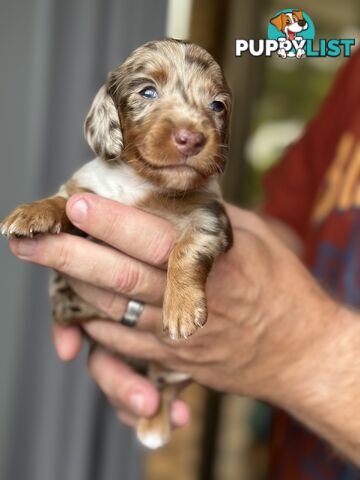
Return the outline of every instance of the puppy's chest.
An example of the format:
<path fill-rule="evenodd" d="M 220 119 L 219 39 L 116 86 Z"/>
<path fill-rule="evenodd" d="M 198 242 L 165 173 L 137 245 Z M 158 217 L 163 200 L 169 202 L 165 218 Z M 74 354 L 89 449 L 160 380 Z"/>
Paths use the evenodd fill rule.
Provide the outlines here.
<path fill-rule="evenodd" d="M 126 163 L 115 165 L 110 165 L 100 159 L 96 159 L 84 165 L 71 179 L 79 189 L 87 189 L 103 197 L 131 206 L 136 206 L 145 201 L 148 196 L 157 193 L 159 189 L 142 178 L 130 167 Z"/>
<path fill-rule="evenodd" d="M 205 205 L 214 199 L 220 200 L 221 196 L 219 185 L 216 179 L 210 180 L 204 188 L 199 191 L 194 191 L 185 195 L 170 196 L 162 190 L 137 174 L 134 169 L 125 163 L 114 165 L 108 164 L 98 158 L 85 165 L 72 176 L 65 188 L 71 184 L 76 187 L 71 191 L 63 192 L 68 195 L 84 189 L 126 205 L 133 206 L 162 217 L 173 223 L 179 232 L 183 231 L 194 219 L 195 214 L 197 223 L 206 223 L 206 217 L 200 217 L 194 213 L 201 205 Z"/>

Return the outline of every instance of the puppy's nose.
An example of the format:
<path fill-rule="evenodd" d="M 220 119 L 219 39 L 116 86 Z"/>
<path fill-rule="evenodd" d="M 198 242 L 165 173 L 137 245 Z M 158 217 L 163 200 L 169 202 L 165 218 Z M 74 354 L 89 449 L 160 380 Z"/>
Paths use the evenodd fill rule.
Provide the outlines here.
<path fill-rule="evenodd" d="M 173 140 L 176 147 L 178 151 L 187 156 L 191 156 L 195 155 L 201 151 L 206 142 L 206 138 L 202 133 L 185 128 L 181 128 L 173 133 Z"/>
<path fill-rule="evenodd" d="M 303 19 L 301 20 L 299 20 L 298 23 L 299 26 L 304 27 L 306 25 L 306 21 Z"/>

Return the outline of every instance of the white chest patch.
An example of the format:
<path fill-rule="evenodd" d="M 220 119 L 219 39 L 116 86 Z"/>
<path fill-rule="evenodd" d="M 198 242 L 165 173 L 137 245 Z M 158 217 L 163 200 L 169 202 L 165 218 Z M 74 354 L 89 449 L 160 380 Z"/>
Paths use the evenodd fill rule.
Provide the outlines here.
<path fill-rule="evenodd" d="M 128 205 L 134 205 L 140 201 L 152 192 L 159 191 L 159 189 L 143 178 L 136 174 L 133 168 L 129 167 L 125 162 L 118 165 L 110 165 L 98 158 L 86 164 L 75 173 L 72 178 L 83 188 L 87 188 L 99 195 L 122 203 Z"/>

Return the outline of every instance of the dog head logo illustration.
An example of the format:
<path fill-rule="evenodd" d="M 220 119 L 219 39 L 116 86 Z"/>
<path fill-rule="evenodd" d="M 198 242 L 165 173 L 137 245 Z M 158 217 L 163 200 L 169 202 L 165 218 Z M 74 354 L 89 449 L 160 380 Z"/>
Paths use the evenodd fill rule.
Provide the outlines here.
<path fill-rule="evenodd" d="M 270 39 L 278 40 L 279 44 L 278 55 L 283 58 L 290 57 L 302 58 L 306 56 L 306 40 L 309 39 L 313 40 L 315 36 L 315 31 L 314 26 L 309 16 L 303 11 L 292 9 L 287 9 L 279 12 L 270 20 L 269 24 L 268 35 Z M 288 48 L 291 43 L 291 49 Z"/>
<path fill-rule="evenodd" d="M 285 34 L 287 39 L 291 40 L 295 40 L 298 33 L 308 28 L 308 24 L 304 18 L 302 12 L 293 10 L 292 12 L 286 13 L 281 13 L 275 17 L 270 21 L 277 29 Z"/>

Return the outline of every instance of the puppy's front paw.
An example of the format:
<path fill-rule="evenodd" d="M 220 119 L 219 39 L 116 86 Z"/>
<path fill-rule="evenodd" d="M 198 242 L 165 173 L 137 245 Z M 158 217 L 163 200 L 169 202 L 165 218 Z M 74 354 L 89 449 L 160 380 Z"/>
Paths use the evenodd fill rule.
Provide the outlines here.
<path fill-rule="evenodd" d="M 41 202 L 36 202 L 31 204 L 24 204 L 19 206 L 1 222 L 0 227 L 1 234 L 10 237 L 32 237 L 39 233 L 60 233 L 61 229 L 62 212 L 55 208 L 51 203 Z"/>
<path fill-rule="evenodd" d="M 164 331 L 168 331 L 170 338 L 175 339 L 186 338 L 193 334 L 197 329 L 205 324 L 207 319 L 207 304 L 205 294 L 202 290 L 194 287 L 190 287 L 177 289 L 168 286 L 165 292 L 163 311 L 163 323 Z"/>

